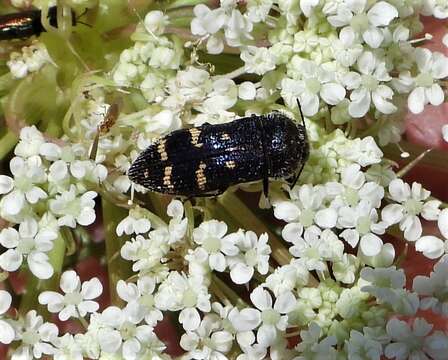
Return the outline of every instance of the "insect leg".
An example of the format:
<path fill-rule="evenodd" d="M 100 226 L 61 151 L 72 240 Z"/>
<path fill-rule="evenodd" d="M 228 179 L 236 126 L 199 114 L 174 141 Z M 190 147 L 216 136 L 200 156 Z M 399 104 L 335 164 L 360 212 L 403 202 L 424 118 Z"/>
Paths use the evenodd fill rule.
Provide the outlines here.
<path fill-rule="evenodd" d="M 264 177 L 263 180 L 263 192 L 266 198 L 268 198 L 269 188 L 269 181 L 268 177 Z"/>
<path fill-rule="evenodd" d="M 209 197 L 213 197 L 218 196 L 225 192 L 228 189 L 226 188 L 221 188 L 219 189 L 218 189 L 208 192 L 205 193 L 192 195 L 187 197 L 187 200 L 190 200 L 194 198 Z"/>

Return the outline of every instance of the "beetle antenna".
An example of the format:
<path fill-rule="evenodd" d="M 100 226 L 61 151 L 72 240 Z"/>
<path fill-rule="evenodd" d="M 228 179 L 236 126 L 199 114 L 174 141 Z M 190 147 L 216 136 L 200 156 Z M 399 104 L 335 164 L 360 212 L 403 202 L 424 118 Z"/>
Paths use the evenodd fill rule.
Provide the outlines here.
<path fill-rule="evenodd" d="M 86 14 L 88 10 L 86 7 L 85 9 L 81 14 L 76 17 L 76 21 L 79 22 L 78 20 Z"/>
<path fill-rule="evenodd" d="M 301 105 L 298 98 L 295 100 L 297 101 L 300 117 L 301 115 L 302 124 L 306 130 L 305 120 L 304 122 L 304 116 L 302 110 Z"/>
<path fill-rule="evenodd" d="M 298 106 L 299 112 L 302 120 L 302 124 L 305 130 L 305 141 L 307 137 L 306 127 L 304 119 L 304 116 L 301 107 L 301 105 L 298 98 L 296 99 Z M 303 163 L 299 171 L 292 182 L 291 189 L 295 186 L 299 178 L 304 167 L 305 163 Z"/>

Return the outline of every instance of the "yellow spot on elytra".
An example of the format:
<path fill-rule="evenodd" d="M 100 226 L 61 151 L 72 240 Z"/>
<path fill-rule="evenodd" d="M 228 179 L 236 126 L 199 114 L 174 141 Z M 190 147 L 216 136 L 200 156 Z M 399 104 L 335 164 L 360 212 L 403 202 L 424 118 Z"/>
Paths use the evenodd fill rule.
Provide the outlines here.
<path fill-rule="evenodd" d="M 167 166 L 166 168 L 165 166 L 164 173 L 163 184 L 166 186 L 170 187 L 168 188 L 173 188 L 173 186 L 171 183 L 172 166 Z"/>
<path fill-rule="evenodd" d="M 201 130 L 200 130 L 197 128 L 190 128 L 189 131 L 191 135 L 191 141 L 192 145 L 198 147 L 202 147 L 203 145 L 203 143 L 198 143 L 200 134 L 201 134 Z"/>
<path fill-rule="evenodd" d="M 223 133 L 221 136 L 221 140 L 230 140 L 230 135 L 226 133 Z"/>
<path fill-rule="evenodd" d="M 166 161 L 168 158 L 168 153 L 167 155 L 165 144 L 166 146 L 166 141 L 165 139 L 161 139 L 157 147 L 157 150 L 160 156 L 162 161 Z"/>
<path fill-rule="evenodd" d="M 234 167 L 236 166 L 234 161 L 233 160 L 231 161 L 227 161 L 225 162 L 225 166 L 230 169 L 236 168 Z"/>
<path fill-rule="evenodd" d="M 149 177 L 149 171 L 147 168 L 144 172 L 144 177 L 147 178 Z"/>
<path fill-rule="evenodd" d="M 197 169 L 196 172 L 196 181 L 199 189 L 204 190 L 205 190 L 205 185 L 207 181 L 206 178 L 204 171 L 206 167 L 206 164 L 202 162 L 199 165 L 198 171 Z"/>

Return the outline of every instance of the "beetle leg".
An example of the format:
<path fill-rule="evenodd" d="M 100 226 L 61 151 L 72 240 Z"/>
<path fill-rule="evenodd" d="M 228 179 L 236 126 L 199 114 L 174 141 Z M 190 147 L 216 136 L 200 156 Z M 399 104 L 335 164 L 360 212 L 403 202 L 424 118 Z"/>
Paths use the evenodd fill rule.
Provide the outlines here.
<path fill-rule="evenodd" d="M 213 197 L 218 196 L 224 193 L 227 189 L 228 188 L 221 188 L 223 189 L 218 189 L 208 192 L 205 193 L 192 195 L 187 197 L 187 200 L 190 200 L 195 198 L 208 197 Z"/>
<path fill-rule="evenodd" d="M 268 177 L 264 177 L 263 180 L 263 192 L 266 198 L 268 198 L 269 188 L 269 181 Z"/>
<path fill-rule="evenodd" d="M 293 179 L 293 181 L 289 184 L 291 189 L 295 186 L 301 174 L 301 173 L 303 170 L 305 163 L 303 163 L 300 169 L 297 174 Z"/>

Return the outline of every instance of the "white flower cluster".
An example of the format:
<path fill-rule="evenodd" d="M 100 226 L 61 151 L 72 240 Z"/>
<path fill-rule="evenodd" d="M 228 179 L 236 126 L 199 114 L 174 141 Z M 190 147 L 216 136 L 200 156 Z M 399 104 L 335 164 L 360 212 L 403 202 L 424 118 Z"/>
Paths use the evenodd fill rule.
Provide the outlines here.
<path fill-rule="evenodd" d="M 40 279 L 50 278 L 54 272 L 48 257 L 59 232 L 59 227 L 66 226 L 74 228 L 77 224 L 85 226 L 93 223 L 96 217 L 94 211 L 96 192 L 87 190 L 94 187 L 107 177 L 107 169 L 103 166 L 86 159 L 84 152 L 75 146 L 61 145 L 46 141 L 42 134 L 33 126 L 22 128 L 20 135 L 20 140 L 15 149 L 10 165 L 12 176 L 0 175 L 0 192 L 3 196 L 0 201 L 0 216 L 9 222 L 10 226 L 0 231 L 0 243 L 6 250 L 0 256 L 0 267 L 7 271 L 15 271 L 26 261 L 32 273 Z"/>
<path fill-rule="evenodd" d="M 40 42 L 35 42 L 33 45 L 23 47 L 21 53 L 15 52 L 10 53 L 10 60 L 6 63 L 9 68 L 11 73 L 13 77 L 18 79 L 26 77 L 28 74 L 39 71 L 45 64 L 52 64 L 53 62 L 44 44 Z"/>
<path fill-rule="evenodd" d="M 394 124 L 391 115 L 400 110 L 401 99 L 408 96 L 408 106 L 412 112 L 420 113 L 426 104 L 439 105 L 444 101 L 442 80 L 448 78 L 448 58 L 440 53 L 414 47 L 412 37 L 423 28 L 419 20 L 419 14 L 431 15 L 441 18 L 448 17 L 447 7 L 442 2 L 418 0 L 411 3 L 391 1 L 333 1 L 302 0 L 298 1 L 249 1 L 245 12 L 241 14 L 236 1 L 221 1 L 221 6 L 212 10 L 202 4 L 195 6 L 195 18 L 191 24 L 191 32 L 207 42 L 207 51 L 212 54 L 221 53 L 224 49 L 224 42 L 233 47 L 238 47 L 247 72 L 263 75 L 263 81 L 257 83 L 257 91 L 272 95 L 278 91 L 290 109 L 296 107 L 296 98 L 300 100 L 304 114 L 317 119 L 330 115 L 334 124 L 341 124 L 355 118 L 373 115 L 376 109 L 396 132 L 401 133 L 399 125 Z M 260 45 L 252 31 L 259 22 L 265 23 L 270 46 Z M 273 10 L 279 14 L 275 18 L 269 13 Z"/>

